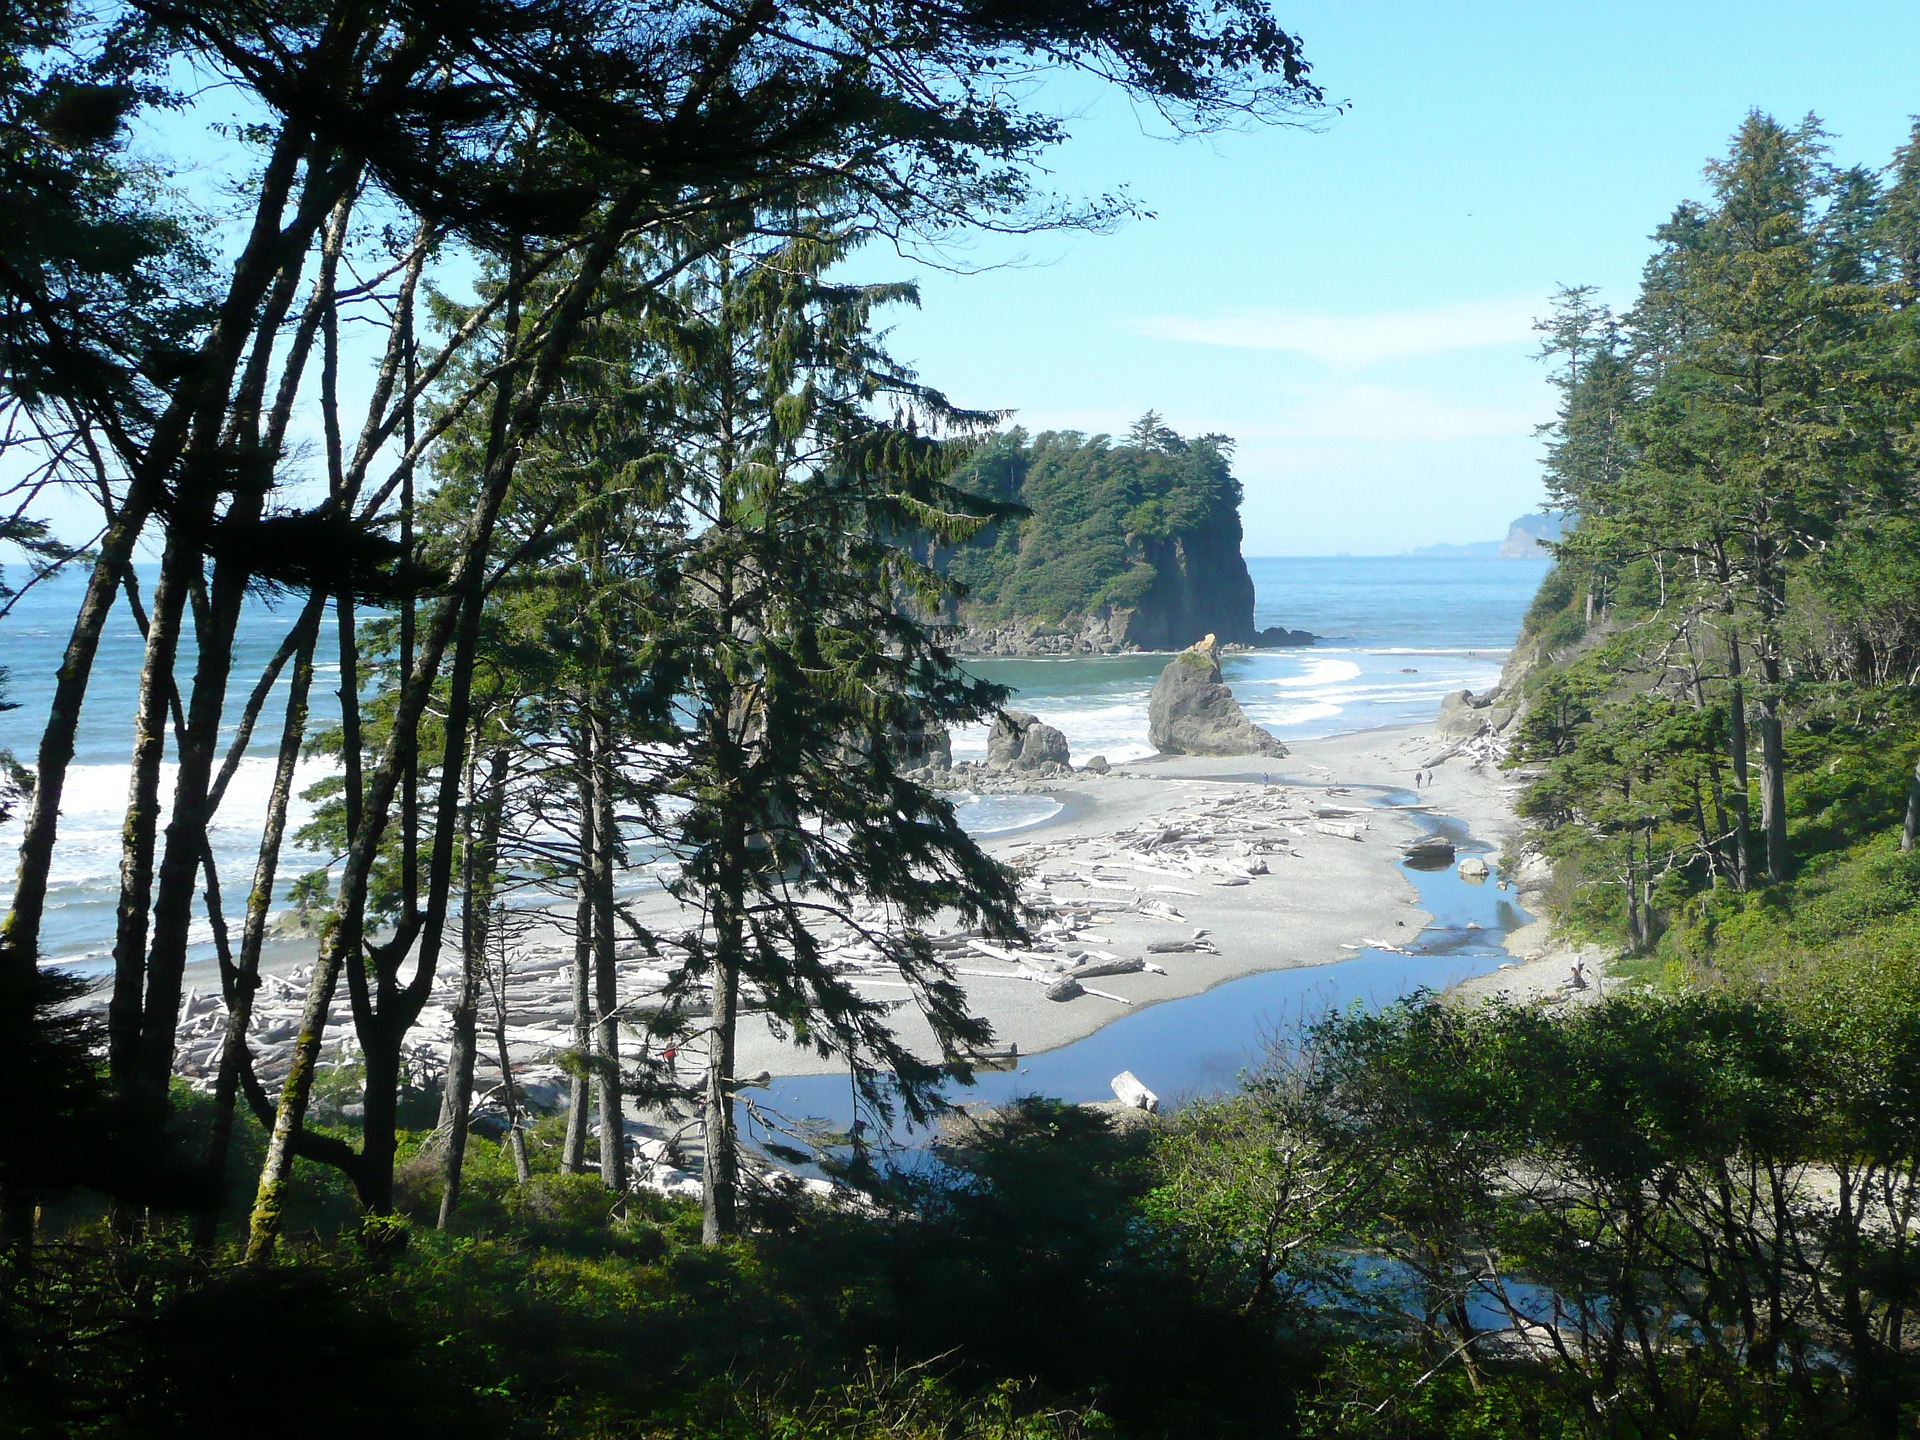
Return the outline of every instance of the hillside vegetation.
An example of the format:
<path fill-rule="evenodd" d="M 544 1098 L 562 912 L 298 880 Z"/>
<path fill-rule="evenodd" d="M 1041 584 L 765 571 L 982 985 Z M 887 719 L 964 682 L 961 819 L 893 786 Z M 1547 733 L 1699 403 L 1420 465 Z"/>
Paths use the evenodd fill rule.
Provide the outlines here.
<path fill-rule="evenodd" d="M 1903 147 L 1885 175 L 1831 166 L 1817 123 L 1788 127 L 1753 114 L 1709 172 L 1710 200 L 1682 205 L 1659 231 L 1636 304 L 1616 316 L 1583 289 L 1566 290 L 1544 333 L 1563 399 L 1548 455 L 1549 488 L 1580 520 L 1531 608 L 1524 641 L 1545 657 L 1527 679 L 1528 707 L 1513 758 L 1537 768 L 1522 807 L 1555 864 L 1563 920 L 1694 971 L 1772 974 L 1866 946 L 1888 959 L 1915 955 L 1909 902 L 1920 882 L 1912 848 L 1916 817 L 1914 681 L 1920 670 L 1920 510 L 1916 510 L 1916 388 L 1920 372 L 1920 142 Z"/>
<path fill-rule="evenodd" d="M 1119 616 L 1110 629 L 1115 640 L 1148 647 L 1183 646 L 1210 630 L 1233 642 L 1252 639 L 1253 587 L 1241 555 L 1240 486 L 1230 469 L 1232 442 L 1222 435 L 1182 438 L 1149 412 L 1122 441 L 1072 432 L 1047 432 L 1031 437 L 1019 427 L 994 436 L 954 481 L 955 486 L 1028 511 L 1023 517 L 1001 521 L 945 556 L 946 574 L 968 588 L 960 616 L 969 623 L 1023 621 L 1042 626 L 1077 625 L 1088 617 Z"/>

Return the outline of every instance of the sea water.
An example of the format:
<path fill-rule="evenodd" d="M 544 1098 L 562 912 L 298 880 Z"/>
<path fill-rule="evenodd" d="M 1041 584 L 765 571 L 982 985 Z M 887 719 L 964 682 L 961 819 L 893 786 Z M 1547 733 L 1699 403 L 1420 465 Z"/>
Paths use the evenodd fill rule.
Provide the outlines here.
<path fill-rule="evenodd" d="M 1430 721 L 1447 693 L 1493 685 L 1548 562 L 1522 559 L 1391 557 L 1259 557 L 1247 561 L 1256 589 L 1255 624 L 1308 631 L 1318 637 L 1314 646 L 1231 655 L 1223 659 L 1223 676 L 1251 718 L 1286 741 Z M 1098 753 L 1115 762 L 1152 755 L 1145 720 L 1148 695 L 1167 661 L 1164 655 L 988 660 L 974 666 L 982 677 L 1013 688 L 1015 704 L 1064 732 L 1076 764 Z M 962 729 L 954 738 L 955 760 L 985 758 L 987 726 Z"/>
<path fill-rule="evenodd" d="M 1448 691 L 1491 685 L 1546 566 L 1527 560 L 1342 557 L 1249 559 L 1256 590 L 1256 624 L 1305 629 L 1323 638 L 1313 647 L 1228 657 L 1224 674 L 1252 717 L 1289 740 L 1429 720 Z M 123 604 L 103 636 L 65 794 L 42 942 L 49 961 L 95 969 L 110 946 L 129 767 L 130 721 L 141 660 L 142 640 Z M 1014 703 L 1064 731 L 1077 763 L 1101 752 L 1114 761 L 1148 755 L 1146 700 L 1165 656 L 980 661 L 979 674 L 1013 688 Z M 85 582 L 78 572 L 44 582 L 21 596 L 0 627 L 0 667 L 7 669 L 9 710 L 0 712 L 0 745 L 31 764 L 51 700 L 55 674 Z M 234 904 L 250 882 L 277 744 L 284 678 L 253 737 L 211 833 L 217 866 Z M 223 750 L 249 690 L 297 617 L 297 601 L 249 601 L 236 640 L 235 680 L 229 692 Z M 1059 803 L 1042 796 L 961 796 L 958 815 L 975 835 L 1006 833 L 1048 819 Z M 321 637 L 312 700 L 314 726 L 330 725 L 338 715 L 336 643 L 330 620 Z M 328 858 L 289 844 L 281 864 L 278 903 L 286 906 L 288 885 Z M 984 725 L 955 735 L 956 759 L 985 757 Z M 11 856 L 21 837 L 19 815 L 0 827 L 0 854 Z M 302 762 L 302 788 L 329 773 L 326 760 Z M 191 680 L 191 645 L 185 645 L 178 676 L 183 687 Z M 311 814 L 302 800 L 289 819 L 295 828 Z"/>

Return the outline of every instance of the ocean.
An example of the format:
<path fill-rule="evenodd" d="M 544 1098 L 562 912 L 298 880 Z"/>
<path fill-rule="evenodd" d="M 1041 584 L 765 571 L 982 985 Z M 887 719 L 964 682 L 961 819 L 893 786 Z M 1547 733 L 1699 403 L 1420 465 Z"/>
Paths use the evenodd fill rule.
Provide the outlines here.
<path fill-rule="evenodd" d="M 1398 557 L 1257 557 L 1247 561 L 1256 589 L 1255 625 L 1305 629 L 1320 638 L 1313 647 L 1227 656 L 1223 675 L 1251 718 L 1284 741 L 1431 720 L 1445 694 L 1463 689 L 1482 690 L 1494 682 L 1548 563 L 1534 560 Z M 1013 687 L 1018 705 L 1063 731 L 1077 764 L 1099 753 L 1114 762 L 1151 755 L 1145 720 L 1148 694 L 1166 662 L 1162 656 L 985 660 L 976 667 L 982 676 Z M 985 725 L 955 735 L 955 759 L 983 759 L 987 750 Z"/>
<path fill-rule="evenodd" d="M 1228 657 L 1224 674 L 1252 718 L 1286 740 L 1429 720 L 1445 693 L 1492 684 L 1547 564 L 1531 560 L 1393 557 L 1248 558 L 1256 590 L 1256 624 L 1308 630 L 1323 638 L 1312 647 Z M 67 787 L 43 940 L 46 960 L 85 971 L 99 968 L 111 941 L 119 846 L 128 780 L 129 721 L 141 658 L 141 639 L 122 605 L 103 641 Z M 1099 753 L 1114 761 L 1148 756 L 1146 705 L 1163 656 L 980 661 L 980 674 L 1015 689 L 1013 703 L 1063 730 L 1077 764 Z M 54 676 L 85 578 L 73 573 L 30 589 L 0 626 L 0 657 L 13 709 L 0 712 L 0 745 L 30 764 L 51 699 Z M 271 702 L 212 831 L 220 874 L 237 898 L 251 875 L 277 741 L 277 702 Z M 231 718 L 298 613 L 295 601 L 250 603 L 237 638 L 236 677 L 227 712 Z M 1038 797 L 963 797 L 960 818 L 977 834 L 999 833 L 1043 819 L 1054 803 Z M 316 725 L 337 716 L 338 665 L 317 663 L 313 699 Z M 323 858 L 288 846 L 281 868 L 281 892 Z M 955 759 L 985 758 L 985 726 L 955 734 Z M 0 828 L 0 853 L 13 854 L 21 832 L 18 816 Z M 325 761 L 303 764 L 303 786 L 327 774 Z M 331 628 L 322 635 L 321 655 L 334 649 Z"/>

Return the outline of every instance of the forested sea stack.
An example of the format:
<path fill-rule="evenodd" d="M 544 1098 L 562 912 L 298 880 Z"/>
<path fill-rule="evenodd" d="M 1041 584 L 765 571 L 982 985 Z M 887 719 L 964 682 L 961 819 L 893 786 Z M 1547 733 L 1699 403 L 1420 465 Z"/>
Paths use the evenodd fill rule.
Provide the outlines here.
<path fill-rule="evenodd" d="M 1018 427 L 994 437 L 959 480 L 961 487 L 1003 504 L 1025 507 L 1027 516 L 1003 521 L 943 557 L 944 570 L 970 591 L 956 616 L 964 628 L 961 648 L 989 654 L 1101 653 L 1181 649 L 1212 633 L 1226 643 L 1261 643 L 1253 621 L 1254 588 L 1241 552 L 1240 484 L 1231 471 L 1232 440 L 1218 434 L 1184 439 L 1149 411 L 1122 442 L 1066 431 L 1030 436 Z M 1310 637 L 1283 631 L 1264 643 L 1310 643 Z"/>

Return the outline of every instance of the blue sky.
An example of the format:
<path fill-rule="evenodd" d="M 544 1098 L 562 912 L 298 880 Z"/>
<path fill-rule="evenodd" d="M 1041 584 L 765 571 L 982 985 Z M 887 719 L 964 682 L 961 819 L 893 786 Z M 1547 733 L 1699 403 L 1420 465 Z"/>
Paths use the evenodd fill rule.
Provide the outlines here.
<path fill-rule="evenodd" d="M 853 262 L 864 278 L 919 278 L 923 308 L 895 313 L 894 352 L 963 405 L 1009 410 L 1027 428 L 1119 432 L 1150 407 L 1183 433 L 1221 432 L 1237 438 L 1249 555 L 1394 554 L 1425 544 L 1493 539 L 1542 499 L 1534 429 L 1553 409 L 1530 326 L 1559 283 L 1596 283 L 1615 304 L 1630 302 L 1651 231 L 1681 199 L 1703 193 L 1701 171 L 1750 108 L 1825 120 L 1840 163 L 1885 164 L 1920 109 L 1920 4 L 1420 4 L 1405 0 L 1274 0 L 1282 22 L 1301 37 L 1318 79 L 1345 110 L 1314 130 L 1280 128 L 1170 144 L 1119 95 L 1083 84 L 1053 86 L 1051 97 L 1075 113 L 1072 141 L 1051 154 L 1054 188 L 1073 195 L 1125 190 L 1155 215 L 1112 232 L 980 241 L 956 256 L 972 273 L 921 267 L 876 249 Z M 190 162 L 177 173 L 188 191 L 219 185 L 219 144 L 175 131 L 147 136 L 142 146 Z M 51 505 L 61 533 L 91 534 L 91 511 L 73 497 Z"/>
<path fill-rule="evenodd" d="M 1812 110 L 1828 124 L 1840 162 L 1884 165 L 1920 107 L 1920 4 L 1458 4 L 1278 2 L 1282 22 L 1301 36 L 1327 94 L 1350 108 L 1318 133 L 1282 129 L 1175 145 L 1150 137 L 1140 116 L 1112 96 L 1092 98 L 1055 161 L 1059 187 L 1094 194 L 1122 184 L 1157 217 L 1104 236 L 1051 236 L 977 246 L 966 258 L 977 265 L 1023 255 L 1024 265 L 969 275 L 923 273 L 923 311 L 898 319 L 892 348 L 963 404 L 1012 408 L 1027 427 L 1117 431 L 1150 406 L 1185 433 L 1216 430 L 1238 437 L 1248 554 L 1396 553 L 1421 544 L 1493 538 L 1541 499 L 1533 426 L 1552 412 L 1529 324 L 1559 283 L 1596 283 L 1615 302 L 1630 301 L 1651 231 L 1682 198 L 1702 194 L 1701 168 L 1753 106 L 1793 120 Z M 868 255 L 875 275 L 909 272 L 890 256 Z"/>

